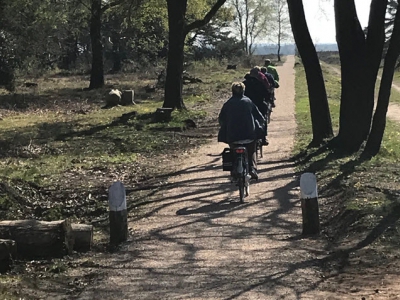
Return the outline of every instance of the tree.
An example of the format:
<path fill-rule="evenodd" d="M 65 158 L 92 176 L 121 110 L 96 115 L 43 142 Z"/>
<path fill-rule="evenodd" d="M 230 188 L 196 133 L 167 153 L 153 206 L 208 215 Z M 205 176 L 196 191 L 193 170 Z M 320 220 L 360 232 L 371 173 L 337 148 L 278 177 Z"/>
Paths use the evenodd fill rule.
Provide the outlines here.
<path fill-rule="evenodd" d="M 267 35 L 271 18 L 272 9 L 269 1 L 261 0 L 231 0 L 231 5 L 233 6 L 236 13 L 234 23 L 234 27 L 237 31 L 241 42 L 243 45 L 243 49 L 247 55 L 252 55 L 254 51 L 254 42 L 259 38 Z"/>
<path fill-rule="evenodd" d="M 91 0 L 91 8 L 90 31 L 91 42 L 92 54 L 92 65 L 91 72 L 89 89 L 93 89 L 100 88 L 104 86 L 104 76 L 103 53 L 103 47 L 101 37 L 101 27 L 102 5 L 101 0 Z"/>
<path fill-rule="evenodd" d="M 395 17 L 397 11 L 398 5 L 398 0 L 389 0 L 388 3 L 387 12 L 387 16 L 385 22 L 385 32 L 386 38 L 384 48 L 384 55 L 387 52 L 390 40 L 391 35 L 392 35 Z M 396 69 L 400 67 L 400 62 L 398 59 L 396 67 Z"/>
<path fill-rule="evenodd" d="M 320 64 L 314 45 L 309 32 L 305 17 L 303 4 L 302 0 L 287 0 L 292 30 L 296 45 L 304 65 L 308 85 L 309 99 L 313 133 L 313 139 L 312 143 L 317 144 L 321 143 L 325 139 L 333 136 L 330 113 L 324 81 Z"/>
<path fill-rule="evenodd" d="M 220 8 L 212 20 L 206 25 L 194 31 L 190 39 L 188 39 L 187 43 L 191 48 L 194 55 L 194 59 L 199 60 L 206 58 L 225 59 L 237 59 L 244 55 L 242 44 L 240 42 L 232 32 L 231 24 L 233 20 L 233 11 L 231 7 L 226 6 Z"/>
<path fill-rule="evenodd" d="M 388 46 L 390 38 L 392 34 L 394 25 L 395 17 L 397 10 L 398 4 L 398 0 L 388 0 L 387 11 L 387 16 L 385 20 L 385 27 L 386 41 L 387 41 L 386 45 Z M 387 51 L 387 46 L 386 49 Z"/>
<path fill-rule="evenodd" d="M 182 96 L 182 78 L 184 58 L 184 49 L 185 39 L 188 33 L 207 24 L 216 13 L 220 7 L 224 4 L 226 0 L 217 0 L 211 8 L 206 14 L 203 19 L 196 20 L 190 23 L 186 23 L 187 4 L 187 0 L 167 0 L 169 34 L 168 45 L 167 69 L 165 91 L 165 97 L 163 105 L 164 108 L 173 108 L 181 109 L 185 108 Z"/>
<path fill-rule="evenodd" d="M 15 89 L 14 78 L 15 80 L 15 71 L 13 62 L 14 58 L 13 51 L 13 47 L 11 37 L 5 29 L 3 21 L 0 25 L 0 86 L 4 86 L 7 90 L 12 91 Z M 0 3 L 0 18 L 4 21 L 4 3 Z"/>
<path fill-rule="evenodd" d="M 123 60 L 128 58 L 134 61 L 139 65 L 145 66 L 156 63 L 159 53 L 168 37 L 167 28 L 167 8 L 165 0 L 137 0 L 135 1 L 127 1 L 112 9 L 105 12 L 103 24 L 104 47 L 105 59 L 111 59 L 113 66 L 111 72 L 117 72 L 123 67 Z"/>
<path fill-rule="evenodd" d="M 381 60 L 384 41 L 385 39 L 385 17 L 388 0 L 372 0 L 369 18 L 368 30 L 364 31 L 361 27 L 359 22 L 357 16 L 354 0 L 335 0 L 334 3 L 336 27 L 336 36 L 338 45 L 341 64 L 341 96 L 339 133 L 332 144 L 335 148 L 343 150 L 347 152 L 355 152 L 359 150 L 364 141 L 366 141 L 370 133 L 370 129 L 373 112 L 375 85 L 377 75 Z M 300 53 L 305 50 L 306 46 L 299 43 L 297 46 Z M 312 82 L 307 82 L 310 86 L 318 83 Z M 391 59 L 387 64 L 392 63 Z"/>
<path fill-rule="evenodd" d="M 354 0 L 334 0 L 336 28 L 336 36 L 338 45 L 341 64 L 341 99 L 339 133 L 336 140 L 338 147 L 349 152 L 353 152 L 358 151 L 363 142 L 367 139 L 370 130 L 374 101 L 374 95 L 376 78 L 381 58 L 384 40 L 384 22 L 387 0 L 372 0 L 369 20 L 367 37 L 366 38 L 357 16 Z"/>
<path fill-rule="evenodd" d="M 384 66 L 379 92 L 378 100 L 376 109 L 373 120 L 371 131 L 365 148 L 363 154 L 368 157 L 375 156 L 379 151 L 386 125 L 386 116 L 391 92 L 392 84 L 396 61 L 397 61 L 400 55 L 400 10 L 397 10 L 393 23 L 393 28 L 387 52 L 385 57 Z"/>
<path fill-rule="evenodd" d="M 291 37 L 290 32 L 290 22 L 289 18 L 287 2 L 284 0 L 274 0 L 273 5 L 272 22 L 268 23 L 272 25 L 269 28 L 269 33 L 272 33 L 272 37 L 276 36 L 275 40 L 278 46 L 277 55 L 279 61 L 281 61 L 280 51 L 282 42 L 288 41 Z"/>
<path fill-rule="evenodd" d="M 90 28 L 90 32 L 92 51 L 92 64 L 90 82 L 89 89 L 93 89 L 100 88 L 104 86 L 104 73 L 103 50 L 102 37 L 101 33 L 102 21 L 102 16 L 105 11 L 109 9 L 122 3 L 122 0 L 113 2 L 106 1 L 108 2 L 104 5 L 102 5 L 102 0 L 91 0 L 91 9 Z"/>

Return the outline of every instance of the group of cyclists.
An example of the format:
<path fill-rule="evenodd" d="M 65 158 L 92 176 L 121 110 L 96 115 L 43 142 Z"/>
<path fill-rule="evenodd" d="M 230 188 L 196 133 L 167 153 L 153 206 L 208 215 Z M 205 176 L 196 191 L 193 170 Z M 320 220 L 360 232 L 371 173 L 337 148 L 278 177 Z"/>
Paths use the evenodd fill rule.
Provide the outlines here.
<path fill-rule="evenodd" d="M 238 144 L 245 145 L 248 154 L 249 170 L 252 179 L 258 179 L 256 154 L 257 140 L 261 139 L 263 145 L 269 145 L 267 128 L 268 124 L 267 120 L 268 110 L 275 106 L 275 88 L 279 88 L 279 76 L 276 68 L 272 66 L 270 60 L 266 59 L 263 67 L 254 66 L 244 77 L 244 82 L 234 82 L 232 85 L 232 96 L 224 104 L 221 110 L 218 118 L 220 126 L 218 137 L 218 141 L 229 144 L 230 148 L 234 148 Z"/>

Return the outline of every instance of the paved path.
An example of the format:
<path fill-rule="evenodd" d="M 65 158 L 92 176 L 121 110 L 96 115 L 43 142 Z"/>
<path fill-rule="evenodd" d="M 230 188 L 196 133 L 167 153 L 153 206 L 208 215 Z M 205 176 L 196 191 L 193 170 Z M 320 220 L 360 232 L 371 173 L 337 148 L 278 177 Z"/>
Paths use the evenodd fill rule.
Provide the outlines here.
<path fill-rule="evenodd" d="M 238 191 L 228 181 L 226 172 L 222 172 L 219 154 L 225 146 L 213 140 L 193 155 L 182 160 L 182 174 L 171 179 L 169 189 L 157 195 L 155 202 L 148 207 L 147 217 L 130 225 L 134 228 L 134 241 L 128 244 L 125 249 L 107 260 L 100 257 L 96 258 L 104 272 L 102 280 L 88 287 L 78 298 L 84 299 L 322 299 L 315 296 L 315 289 L 319 283 L 318 259 L 324 255 L 322 242 L 301 238 L 301 212 L 297 183 L 290 158 L 296 126 L 294 112 L 294 59 L 291 55 L 282 67 L 277 67 L 281 77 L 281 87 L 277 91 L 277 107 L 273 112 L 269 135 L 270 145 L 265 150 L 264 158 L 259 163 L 260 182 L 251 186 L 251 194 L 244 204 L 238 204 Z"/>

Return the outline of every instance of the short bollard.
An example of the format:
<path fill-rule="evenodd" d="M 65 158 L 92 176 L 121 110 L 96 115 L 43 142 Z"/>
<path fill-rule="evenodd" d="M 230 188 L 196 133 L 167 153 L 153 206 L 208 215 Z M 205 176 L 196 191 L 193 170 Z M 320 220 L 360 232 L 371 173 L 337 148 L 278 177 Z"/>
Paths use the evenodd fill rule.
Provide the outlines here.
<path fill-rule="evenodd" d="M 317 183 L 316 176 L 311 173 L 303 173 L 300 178 L 300 193 L 302 213 L 303 227 L 302 235 L 314 235 L 320 233 L 319 210 L 317 188 Z"/>
<path fill-rule="evenodd" d="M 109 191 L 109 212 L 110 234 L 110 244 L 115 246 L 122 242 L 126 241 L 128 236 L 127 213 L 126 194 L 124 186 L 119 180 L 110 186 Z"/>

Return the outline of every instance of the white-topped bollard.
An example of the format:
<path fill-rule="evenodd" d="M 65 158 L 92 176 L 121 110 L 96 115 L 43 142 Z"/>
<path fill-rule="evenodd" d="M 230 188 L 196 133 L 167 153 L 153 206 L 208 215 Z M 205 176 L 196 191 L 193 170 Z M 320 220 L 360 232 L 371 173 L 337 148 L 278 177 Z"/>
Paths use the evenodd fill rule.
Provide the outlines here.
<path fill-rule="evenodd" d="M 310 235 L 319 234 L 320 230 L 319 213 L 318 197 L 316 176 L 312 173 L 303 173 L 300 178 L 300 193 L 302 213 L 303 224 L 303 228 L 302 235 Z"/>
<path fill-rule="evenodd" d="M 128 236 L 127 212 L 126 197 L 126 193 L 124 185 L 119 180 L 110 186 L 108 195 L 109 207 L 110 238 L 110 244 L 115 246 L 122 242 L 126 241 Z"/>

